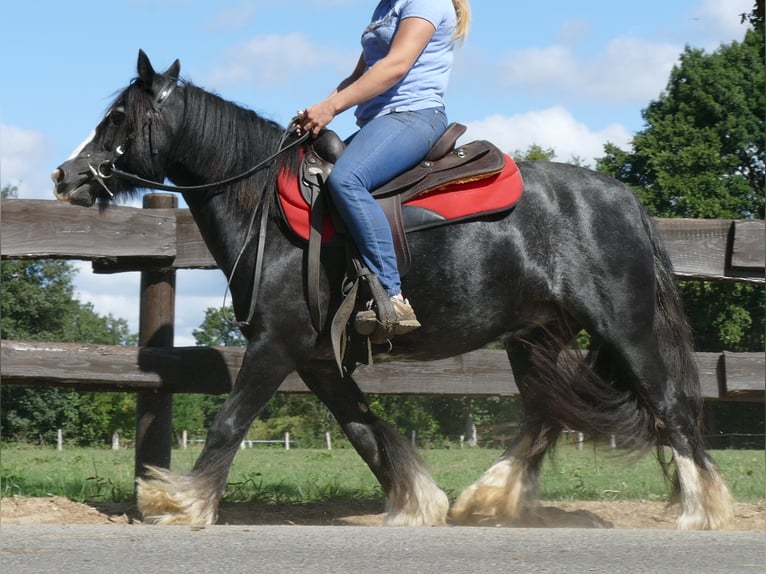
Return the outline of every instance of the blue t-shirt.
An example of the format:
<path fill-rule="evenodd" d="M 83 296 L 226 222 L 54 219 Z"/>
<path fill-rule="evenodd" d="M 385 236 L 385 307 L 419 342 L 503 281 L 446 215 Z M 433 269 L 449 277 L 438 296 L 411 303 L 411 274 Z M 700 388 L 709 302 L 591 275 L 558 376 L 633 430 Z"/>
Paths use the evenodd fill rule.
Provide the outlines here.
<path fill-rule="evenodd" d="M 452 0 L 381 0 L 375 10 L 370 24 L 362 34 L 363 57 L 368 69 L 388 54 L 394 36 L 401 20 L 411 17 L 418 17 L 429 21 L 435 28 L 434 34 L 407 74 L 396 84 L 383 93 L 357 106 L 355 113 L 358 125 L 363 125 L 374 117 L 393 111 L 410 111 L 442 106 L 453 60 L 454 36 L 456 25 L 456 15 Z"/>

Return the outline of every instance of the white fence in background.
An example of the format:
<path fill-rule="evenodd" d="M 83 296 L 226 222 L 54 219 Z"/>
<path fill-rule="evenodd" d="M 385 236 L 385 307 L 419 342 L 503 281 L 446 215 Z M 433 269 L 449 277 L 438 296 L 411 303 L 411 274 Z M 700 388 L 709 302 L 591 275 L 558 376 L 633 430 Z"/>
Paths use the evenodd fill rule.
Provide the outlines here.
<path fill-rule="evenodd" d="M 283 439 L 246 439 L 241 442 L 240 449 L 252 448 L 259 444 L 283 444 L 285 450 L 290 450 L 293 446 L 297 446 L 297 441 L 292 440 L 289 432 L 286 432 Z M 582 449 L 586 439 L 584 432 L 563 430 L 562 434 L 565 442 L 574 443 L 578 450 Z M 184 450 L 188 448 L 190 444 L 204 444 L 205 439 L 188 437 L 188 431 L 184 430 L 181 435 L 180 446 Z M 459 435 L 460 448 L 477 446 L 475 434 L 467 440 L 465 435 Z M 114 432 L 112 436 L 111 449 L 117 451 L 127 447 L 121 445 L 119 433 Z M 57 451 L 63 451 L 64 441 L 63 429 L 57 429 Z M 332 450 L 332 440 L 330 432 L 325 432 L 325 445 L 327 450 Z M 417 433 L 413 430 L 410 437 L 412 446 L 417 448 Z M 609 440 L 609 446 L 613 449 L 617 448 L 616 438 L 613 434 Z"/>

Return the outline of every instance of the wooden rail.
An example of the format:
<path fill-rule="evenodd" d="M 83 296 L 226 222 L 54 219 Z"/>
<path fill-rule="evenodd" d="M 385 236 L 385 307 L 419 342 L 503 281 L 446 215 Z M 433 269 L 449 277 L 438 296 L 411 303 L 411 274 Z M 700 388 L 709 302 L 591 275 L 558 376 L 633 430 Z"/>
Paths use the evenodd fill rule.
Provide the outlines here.
<path fill-rule="evenodd" d="M 63 387 L 81 391 L 106 391 L 222 394 L 229 392 L 236 378 L 244 351 L 240 348 L 214 347 L 128 347 L 58 343 L 3 341 L 0 347 L 0 375 L 4 384 L 12 384 Z M 426 362 L 379 363 L 371 367 L 360 366 L 355 377 L 365 392 L 383 394 L 506 396 L 518 394 L 505 351 L 484 349 L 446 359 Z M 697 353 L 696 357 L 704 398 L 709 399 L 763 401 L 766 372 L 764 353 L 728 353 Z M 294 372 L 282 384 L 279 391 L 287 393 L 310 393 Z"/>
<path fill-rule="evenodd" d="M 92 260 L 95 273 L 109 273 L 127 271 L 141 271 L 154 268 L 175 269 L 211 269 L 217 266 L 206 248 L 188 209 L 143 209 L 127 207 L 111 207 L 103 212 L 49 200 L 9 200 L 3 202 L 0 241 L 3 259 L 31 259 L 48 258 Z M 766 258 L 764 220 L 719 220 L 655 219 L 656 226 L 670 254 L 677 277 L 718 281 L 743 281 L 764 283 L 764 262 Z"/>

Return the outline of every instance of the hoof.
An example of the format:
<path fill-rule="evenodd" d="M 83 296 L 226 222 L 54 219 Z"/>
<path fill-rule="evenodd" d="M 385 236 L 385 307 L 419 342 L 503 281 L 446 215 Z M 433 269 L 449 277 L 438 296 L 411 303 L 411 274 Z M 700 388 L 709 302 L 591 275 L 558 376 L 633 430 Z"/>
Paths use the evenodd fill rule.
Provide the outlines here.
<path fill-rule="evenodd" d="M 219 496 L 215 495 L 211 496 L 211 490 L 202 488 L 191 475 L 183 476 L 174 475 L 167 470 L 155 467 L 147 467 L 144 477 L 137 479 L 137 503 L 139 511 L 146 522 L 165 525 L 181 525 L 204 526 L 214 524 L 217 518 Z"/>

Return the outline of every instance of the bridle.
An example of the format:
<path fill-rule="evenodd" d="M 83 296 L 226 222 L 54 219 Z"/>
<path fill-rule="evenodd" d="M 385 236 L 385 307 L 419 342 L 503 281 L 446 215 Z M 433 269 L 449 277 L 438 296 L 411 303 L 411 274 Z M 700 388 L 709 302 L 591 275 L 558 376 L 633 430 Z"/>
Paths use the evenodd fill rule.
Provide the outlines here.
<path fill-rule="evenodd" d="M 194 192 L 210 190 L 244 180 L 258 172 L 271 166 L 273 162 L 288 151 L 304 143 L 310 135 L 308 131 L 286 145 L 287 138 L 295 132 L 295 123 L 291 121 L 288 128 L 284 130 L 276 151 L 244 172 L 217 182 L 192 186 L 177 186 L 156 182 L 119 169 L 114 165 L 125 153 L 135 138 L 135 134 L 129 134 L 123 143 L 115 147 L 112 157 L 103 161 L 97 166 L 88 163 L 88 168 L 93 177 L 110 196 L 114 197 L 106 181 L 115 176 L 149 189 L 177 192 Z M 231 321 L 239 327 L 249 326 L 255 313 L 263 267 L 263 257 L 266 235 L 267 221 L 269 216 L 271 203 L 271 194 L 262 193 L 258 246 L 255 260 L 251 302 L 246 321 Z M 151 143 L 152 121 L 162 110 L 163 105 L 177 88 L 177 80 L 168 79 L 152 103 L 152 109 L 146 114 L 141 131 L 149 130 L 150 149 L 153 157 L 157 155 Z M 250 219 L 245 239 L 233 265 L 232 270 L 227 280 L 227 293 L 230 289 L 231 282 L 251 236 L 257 212 L 255 208 Z"/>

